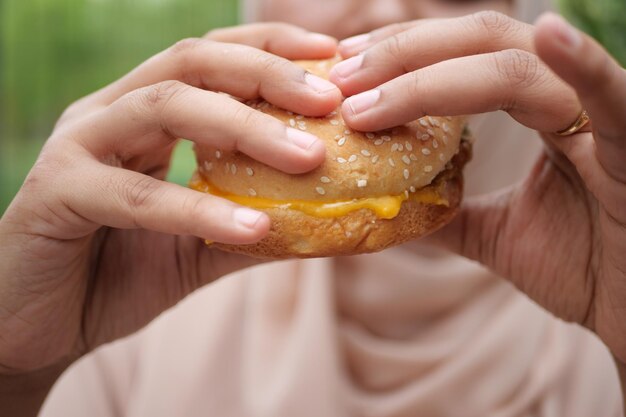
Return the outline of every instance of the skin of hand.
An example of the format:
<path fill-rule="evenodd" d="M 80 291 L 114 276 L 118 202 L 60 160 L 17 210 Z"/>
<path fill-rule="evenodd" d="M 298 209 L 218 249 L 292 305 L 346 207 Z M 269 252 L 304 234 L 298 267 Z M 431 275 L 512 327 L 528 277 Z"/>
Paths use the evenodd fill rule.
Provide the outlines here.
<path fill-rule="evenodd" d="M 626 71 L 594 41 L 554 14 L 543 15 L 533 27 L 494 12 L 483 12 L 455 19 L 427 20 L 390 26 L 340 44 L 340 52 L 348 59 L 335 66 L 330 77 L 349 98 L 342 105 L 343 116 L 351 127 L 362 130 L 379 130 L 427 115 L 459 115 L 504 110 L 519 122 L 540 132 L 545 144 L 545 151 L 524 182 L 499 192 L 466 201 L 459 216 L 447 227 L 432 236 L 431 240 L 493 269 L 558 317 L 583 325 L 597 333 L 622 365 L 626 362 Z M 570 126 L 584 107 L 594 122 L 574 135 L 560 136 L 553 133 Z"/>
<path fill-rule="evenodd" d="M 341 94 L 337 87 L 306 72 L 287 60 L 334 57 L 338 43 L 332 38 L 284 24 L 258 24 L 210 32 L 204 38 L 184 40 L 150 59 L 118 81 L 70 106 L 61 118 L 22 187 L 0 222 L 0 410 L 12 416 L 34 415 L 54 380 L 71 362 L 100 345 L 132 333 L 197 288 L 257 261 L 207 248 L 199 238 L 232 243 L 256 242 L 268 232 L 269 220 L 264 214 L 164 181 L 175 140 L 182 137 L 224 149 L 236 149 L 288 173 L 306 172 L 324 160 L 325 146 L 313 135 L 285 127 L 280 121 L 253 110 L 236 99 L 263 98 L 289 110 L 308 115 L 324 115 L 340 104 Z"/>

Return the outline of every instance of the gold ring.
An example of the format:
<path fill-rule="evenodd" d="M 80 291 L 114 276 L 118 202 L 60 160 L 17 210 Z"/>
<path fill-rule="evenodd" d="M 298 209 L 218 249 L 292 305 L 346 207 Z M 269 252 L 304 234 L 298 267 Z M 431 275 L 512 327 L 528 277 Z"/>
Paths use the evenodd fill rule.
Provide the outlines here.
<path fill-rule="evenodd" d="M 587 124 L 591 120 L 586 110 L 582 110 L 580 114 L 576 120 L 567 128 L 557 132 L 556 131 L 556 135 L 563 136 L 568 136 L 573 134 L 577 132 Z"/>

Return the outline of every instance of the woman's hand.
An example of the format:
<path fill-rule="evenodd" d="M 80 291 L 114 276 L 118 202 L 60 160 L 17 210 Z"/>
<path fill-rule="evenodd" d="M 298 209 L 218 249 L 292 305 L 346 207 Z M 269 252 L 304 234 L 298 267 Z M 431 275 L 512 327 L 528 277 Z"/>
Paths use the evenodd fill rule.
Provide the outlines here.
<path fill-rule="evenodd" d="M 185 137 L 197 143 L 238 150 L 286 172 L 299 173 L 315 168 L 324 158 L 324 144 L 311 134 L 285 127 L 281 122 L 250 108 L 220 91 L 246 100 L 261 96 L 277 105 L 305 115 L 323 115 L 336 108 L 342 97 L 337 87 L 308 73 L 276 54 L 292 59 L 332 57 L 336 52 L 336 40 L 282 24 L 263 24 L 211 32 L 203 39 L 184 40 L 152 58 L 115 83 L 73 104 L 63 115 L 24 184 L 0 222 L 0 395 L 5 378 L 33 385 L 24 374 L 46 375 L 46 368 L 55 376 L 71 362 L 99 345 L 134 332 L 196 288 L 230 272 L 252 264 L 253 260 L 207 248 L 199 238 L 231 243 L 249 243 L 261 239 L 269 229 L 269 220 L 265 215 L 212 196 L 164 182 L 172 150 L 177 138 Z M 225 41 L 244 43 L 267 50 L 231 43 Z"/>
<path fill-rule="evenodd" d="M 521 123 L 542 133 L 546 145 L 545 152 L 524 182 L 501 192 L 466 202 L 461 213 L 451 225 L 435 235 L 434 239 L 463 255 L 479 261 L 510 280 L 520 289 L 559 317 L 582 324 L 596 332 L 622 363 L 626 363 L 626 72 L 596 43 L 553 14 L 545 15 L 532 27 L 499 14 L 488 12 L 455 19 L 418 22 L 390 27 L 345 42 L 340 48 L 343 54 L 352 57 L 334 67 L 331 79 L 348 95 L 358 94 L 345 101 L 342 112 L 349 125 L 360 130 L 378 130 L 427 115 L 455 115 L 504 110 Z M 565 129 L 574 122 L 584 107 L 593 119 L 593 128 L 564 137 L 551 133 Z"/>

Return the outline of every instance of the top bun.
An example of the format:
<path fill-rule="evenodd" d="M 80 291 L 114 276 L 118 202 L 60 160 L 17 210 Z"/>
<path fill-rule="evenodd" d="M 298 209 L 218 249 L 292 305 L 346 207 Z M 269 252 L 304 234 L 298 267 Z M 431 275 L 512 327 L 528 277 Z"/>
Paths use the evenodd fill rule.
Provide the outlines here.
<path fill-rule="evenodd" d="M 413 192 L 431 183 L 458 151 L 465 120 L 460 117 L 425 117 L 402 126 L 372 133 L 356 132 L 347 127 L 338 108 L 325 117 L 308 117 L 280 109 L 263 100 L 255 100 L 246 103 L 259 111 L 275 117 L 291 127 L 309 132 L 324 141 L 326 146 L 326 160 L 321 166 L 305 174 L 293 175 L 281 172 L 238 152 L 229 152 L 206 146 L 196 146 L 200 174 L 218 188 L 240 196 L 259 196 L 276 200 L 331 201 L 402 194 L 406 191 Z M 338 61 L 334 60 L 296 62 L 310 72 L 327 79 L 330 68 Z"/>

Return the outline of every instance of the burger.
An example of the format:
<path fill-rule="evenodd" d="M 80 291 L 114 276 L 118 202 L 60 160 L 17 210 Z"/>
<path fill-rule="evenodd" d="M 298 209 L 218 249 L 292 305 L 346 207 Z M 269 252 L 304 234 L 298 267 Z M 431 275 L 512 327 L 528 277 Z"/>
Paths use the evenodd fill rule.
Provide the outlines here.
<path fill-rule="evenodd" d="M 228 152 L 210 147 L 196 145 L 197 170 L 190 182 L 191 188 L 218 196 L 266 213 L 272 222 L 269 234 L 256 244 L 238 245 L 206 242 L 221 249 L 261 258 L 300 258 L 351 255 L 378 251 L 431 233 L 449 222 L 457 212 L 461 201 L 463 184 L 462 169 L 470 157 L 471 150 L 463 117 L 424 117 L 401 126 L 376 132 L 357 132 L 346 126 L 338 109 L 323 117 L 307 117 L 278 108 L 263 100 L 254 100 L 246 104 L 291 126 L 311 133 L 326 143 L 326 159 L 319 167 L 305 174 L 291 175 L 277 170 L 236 151 Z M 326 78 L 335 60 L 297 62 L 311 73 Z"/>

